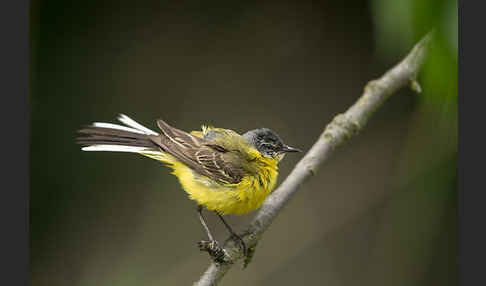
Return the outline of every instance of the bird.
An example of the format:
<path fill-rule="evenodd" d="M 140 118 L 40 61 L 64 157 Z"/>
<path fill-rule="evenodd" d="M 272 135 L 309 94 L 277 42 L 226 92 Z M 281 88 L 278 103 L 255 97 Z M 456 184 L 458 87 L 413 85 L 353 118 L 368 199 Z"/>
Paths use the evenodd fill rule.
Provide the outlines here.
<path fill-rule="evenodd" d="M 230 129 L 218 128 L 208 125 L 202 125 L 200 130 L 186 132 L 171 126 L 162 119 L 155 120 L 160 133 L 146 127 L 124 114 L 119 114 L 117 119 L 124 125 L 102 122 L 95 122 L 78 130 L 80 136 L 76 138 L 77 143 L 82 145 L 81 151 L 103 151 L 136 153 L 162 162 L 171 169 L 190 199 L 196 201 L 199 219 L 207 234 L 209 241 L 200 241 L 200 247 L 206 242 L 213 254 L 220 253 L 222 249 L 212 234 L 202 213 L 203 208 L 215 212 L 230 233 L 233 238 L 239 240 L 245 254 L 247 253 L 246 246 L 240 236 L 236 234 L 222 216 L 230 214 L 243 215 L 259 208 L 275 187 L 278 175 L 278 164 L 287 153 L 302 152 L 300 149 L 286 145 L 276 132 L 268 128 L 259 128 L 248 131 L 241 135 Z"/>

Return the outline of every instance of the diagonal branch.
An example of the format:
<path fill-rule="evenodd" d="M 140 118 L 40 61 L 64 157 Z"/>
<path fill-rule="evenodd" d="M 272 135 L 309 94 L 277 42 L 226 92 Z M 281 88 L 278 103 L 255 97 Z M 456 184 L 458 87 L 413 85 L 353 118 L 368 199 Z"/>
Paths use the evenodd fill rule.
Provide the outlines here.
<path fill-rule="evenodd" d="M 283 182 L 265 201 L 259 210 L 256 216 L 248 227 L 248 234 L 243 238 L 246 244 L 253 254 L 258 241 L 293 194 L 297 192 L 303 183 L 315 174 L 321 164 L 329 158 L 335 148 L 360 131 L 374 111 L 382 105 L 388 97 L 401 88 L 410 84 L 415 91 L 420 91 L 420 87 L 416 81 L 416 76 L 424 60 L 433 32 L 431 32 L 418 42 L 407 56 L 399 63 L 378 79 L 370 81 L 366 86 L 363 94 L 345 113 L 337 115 L 327 126 L 316 142 L 303 158 L 297 164 L 289 175 Z M 236 262 L 244 257 L 242 253 L 235 246 L 233 242 L 224 247 L 228 255 L 225 263 L 212 263 L 199 280 L 193 285 L 197 286 L 216 285 L 231 267 Z M 249 262 L 251 256 L 245 260 L 245 265 Z"/>

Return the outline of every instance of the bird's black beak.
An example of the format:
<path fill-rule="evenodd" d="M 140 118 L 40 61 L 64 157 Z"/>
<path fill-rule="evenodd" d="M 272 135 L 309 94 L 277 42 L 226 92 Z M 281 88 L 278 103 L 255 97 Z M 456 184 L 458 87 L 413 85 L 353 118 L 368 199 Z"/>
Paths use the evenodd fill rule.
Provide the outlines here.
<path fill-rule="evenodd" d="M 297 148 L 296 148 L 286 145 L 285 144 L 281 150 L 283 152 L 289 153 L 292 152 L 301 152 L 303 151 Z"/>

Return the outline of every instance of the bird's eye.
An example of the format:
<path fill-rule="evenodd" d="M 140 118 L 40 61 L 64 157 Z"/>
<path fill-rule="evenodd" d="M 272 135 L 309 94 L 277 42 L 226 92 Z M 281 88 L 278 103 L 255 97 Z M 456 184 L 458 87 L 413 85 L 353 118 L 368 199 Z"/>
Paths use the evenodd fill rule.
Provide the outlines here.
<path fill-rule="evenodd" d="M 274 149 L 274 145 L 273 144 L 263 143 L 261 146 L 266 149 Z"/>

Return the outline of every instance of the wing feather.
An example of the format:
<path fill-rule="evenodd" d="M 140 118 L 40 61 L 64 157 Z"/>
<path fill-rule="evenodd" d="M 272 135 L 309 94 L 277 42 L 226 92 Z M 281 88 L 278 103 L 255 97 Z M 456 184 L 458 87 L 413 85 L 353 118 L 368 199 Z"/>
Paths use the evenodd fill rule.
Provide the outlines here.
<path fill-rule="evenodd" d="M 193 135 L 173 127 L 162 120 L 158 120 L 157 123 L 163 134 L 149 136 L 153 142 L 162 148 L 162 150 L 170 154 L 200 174 L 222 183 L 239 183 L 247 171 L 239 163 L 237 155 L 231 153 L 220 143 L 214 143 L 213 141 Z"/>

